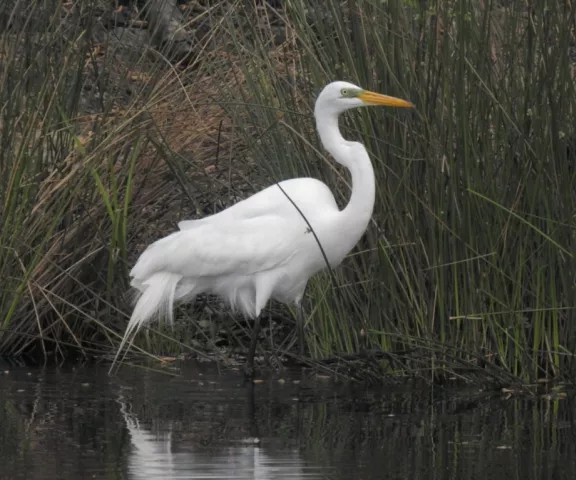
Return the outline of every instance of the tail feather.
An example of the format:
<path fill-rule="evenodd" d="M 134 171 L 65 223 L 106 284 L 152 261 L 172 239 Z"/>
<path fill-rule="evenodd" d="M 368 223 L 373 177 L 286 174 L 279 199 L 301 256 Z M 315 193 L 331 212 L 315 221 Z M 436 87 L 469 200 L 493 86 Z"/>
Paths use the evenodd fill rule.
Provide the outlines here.
<path fill-rule="evenodd" d="M 129 322 L 109 372 L 111 373 L 118 359 L 120 353 L 123 349 L 128 339 L 132 340 L 142 326 L 148 323 L 157 317 L 164 317 L 173 325 L 173 307 L 176 289 L 180 280 L 183 279 L 181 275 L 165 272 L 157 272 L 147 279 L 139 283 L 137 287 L 141 292 L 135 306 Z"/>

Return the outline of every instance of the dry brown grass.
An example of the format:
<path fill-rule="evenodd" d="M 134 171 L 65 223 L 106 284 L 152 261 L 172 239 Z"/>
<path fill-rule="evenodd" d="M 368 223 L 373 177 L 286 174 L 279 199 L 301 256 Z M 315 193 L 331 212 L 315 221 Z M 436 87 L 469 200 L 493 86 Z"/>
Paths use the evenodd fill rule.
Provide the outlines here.
<path fill-rule="evenodd" d="M 11 238 L 3 244 L 3 273 L 9 277 L 1 303 L 4 320 L 0 328 L 0 353 L 16 355 L 40 345 L 44 353 L 56 351 L 64 356 L 66 347 L 72 345 L 83 351 L 106 349 L 115 343 L 110 328 L 122 315 L 129 267 L 149 242 L 174 230 L 178 220 L 208 214 L 225 207 L 237 197 L 237 178 L 250 170 L 250 162 L 242 162 L 243 144 L 225 110 L 223 92 L 232 91 L 230 84 L 240 78 L 234 68 L 211 75 L 197 65 L 172 65 L 159 55 L 146 52 L 135 60 L 118 44 L 108 45 L 101 43 L 88 45 L 76 44 L 60 58 L 54 57 L 49 74 L 57 74 L 76 62 L 82 62 L 82 77 L 70 78 L 81 85 L 80 103 L 68 119 L 56 109 L 68 101 L 69 91 L 47 84 L 54 79 L 48 75 L 38 91 L 31 92 L 48 111 L 38 114 L 28 109 L 7 124 L 0 110 L 0 132 L 13 161 L 2 164 L 3 177 L 11 179 L 3 190 L 5 202 L 13 201 L 14 214 L 21 222 Z M 13 31 L 2 36 L 3 61 L 0 82 L 17 81 L 23 70 L 21 49 L 27 47 Z M 212 62 L 220 55 L 220 61 L 228 61 L 223 51 L 216 49 L 203 53 Z M 22 184 L 31 186 L 24 202 L 14 203 Z M 54 29 L 54 24 L 34 26 Z M 132 155 L 137 157 L 132 171 Z M 134 150 L 140 143 L 143 151 Z M 81 38 L 76 32 L 70 38 Z"/>

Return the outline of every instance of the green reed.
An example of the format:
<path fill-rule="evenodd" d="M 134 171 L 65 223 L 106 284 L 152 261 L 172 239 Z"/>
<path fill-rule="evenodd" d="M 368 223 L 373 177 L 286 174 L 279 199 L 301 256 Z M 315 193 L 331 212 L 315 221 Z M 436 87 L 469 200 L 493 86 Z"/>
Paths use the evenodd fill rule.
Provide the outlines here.
<path fill-rule="evenodd" d="M 313 99 L 326 82 L 337 79 L 350 80 L 366 88 L 409 99 L 417 105 L 414 112 L 368 109 L 347 114 L 341 123 L 347 136 L 364 141 L 373 161 L 377 178 L 377 198 L 373 221 L 360 245 L 336 272 L 336 283 L 326 274 L 313 279 L 308 290 L 307 342 L 314 358 L 375 347 L 391 352 L 412 351 L 399 360 L 405 373 L 429 376 L 470 372 L 530 380 L 571 373 L 576 337 L 572 319 L 574 308 L 574 167 L 576 134 L 572 118 L 576 108 L 571 53 L 575 6 L 534 2 L 529 12 L 521 1 L 508 1 L 504 6 L 491 2 L 325 1 L 314 9 L 305 0 L 286 2 L 285 12 L 266 10 L 268 22 L 255 23 L 249 43 L 232 24 L 228 27 L 238 54 L 243 57 L 241 87 L 245 104 L 232 109 L 253 155 L 268 178 L 279 179 L 308 174 L 327 181 L 341 205 L 349 196 L 348 176 L 323 153 L 314 130 L 312 111 Z M 270 54 L 270 45 L 280 29 L 286 41 Z"/>

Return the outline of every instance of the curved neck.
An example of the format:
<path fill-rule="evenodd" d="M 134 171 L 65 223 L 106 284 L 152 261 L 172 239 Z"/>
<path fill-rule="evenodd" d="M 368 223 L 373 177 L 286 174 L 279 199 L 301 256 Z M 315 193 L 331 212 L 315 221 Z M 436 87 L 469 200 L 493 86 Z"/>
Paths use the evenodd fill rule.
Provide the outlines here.
<path fill-rule="evenodd" d="M 336 161 L 350 170 L 352 181 L 352 193 L 348 204 L 341 213 L 343 223 L 348 230 L 358 230 L 357 238 L 351 239 L 355 245 L 364 232 L 372 215 L 375 198 L 375 180 L 374 171 L 366 149 L 361 143 L 348 141 L 343 138 L 338 127 L 338 113 L 316 112 L 317 129 L 323 145 Z"/>

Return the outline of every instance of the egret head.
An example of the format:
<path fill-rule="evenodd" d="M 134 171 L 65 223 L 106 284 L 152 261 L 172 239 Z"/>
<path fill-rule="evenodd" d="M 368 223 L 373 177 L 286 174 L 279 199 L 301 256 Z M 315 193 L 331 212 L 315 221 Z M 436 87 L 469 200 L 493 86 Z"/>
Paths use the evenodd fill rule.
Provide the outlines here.
<path fill-rule="evenodd" d="M 377 105 L 393 107 L 410 108 L 414 107 L 413 103 L 397 98 L 388 96 L 365 90 L 351 83 L 340 81 L 336 81 L 327 85 L 322 91 L 317 99 L 315 109 L 316 114 L 323 112 L 335 114 L 340 114 L 349 109 L 365 106 L 373 106 Z"/>

